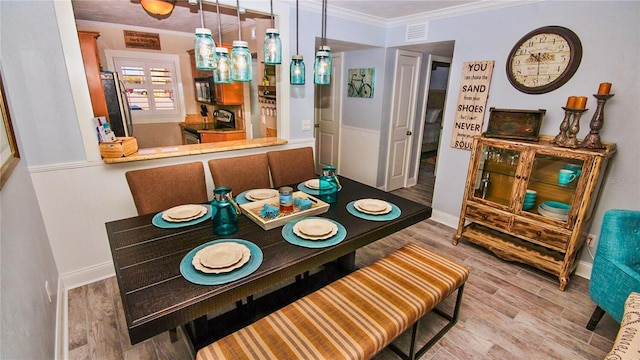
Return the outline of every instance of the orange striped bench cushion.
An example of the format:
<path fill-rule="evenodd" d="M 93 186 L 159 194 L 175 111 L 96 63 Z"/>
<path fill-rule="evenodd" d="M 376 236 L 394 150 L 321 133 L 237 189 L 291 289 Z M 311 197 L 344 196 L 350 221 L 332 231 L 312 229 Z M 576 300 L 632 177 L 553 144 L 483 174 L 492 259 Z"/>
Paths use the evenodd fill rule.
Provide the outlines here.
<path fill-rule="evenodd" d="M 384 348 L 414 323 L 462 285 L 468 277 L 468 270 L 464 267 L 415 244 L 409 244 L 374 263 L 358 270 L 300 299 L 240 330 L 198 350 L 196 360 L 227 359 L 368 359 Z"/>

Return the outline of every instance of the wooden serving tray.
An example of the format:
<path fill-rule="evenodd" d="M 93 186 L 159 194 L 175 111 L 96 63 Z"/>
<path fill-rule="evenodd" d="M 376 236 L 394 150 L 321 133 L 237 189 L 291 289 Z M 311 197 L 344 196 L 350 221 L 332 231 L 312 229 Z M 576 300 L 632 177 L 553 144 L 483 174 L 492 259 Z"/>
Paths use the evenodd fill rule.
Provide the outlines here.
<path fill-rule="evenodd" d="M 312 207 L 309 209 L 301 211 L 295 206 L 293 212 L 286 214 L 279 214 L 278 217 L 271 219 L 265 219 L 261 217 L 261 211 L 265 203 L 277 207 L 279 206 L 279 197 L 239 205 L 243 211 L 244 214 L 264 229 L 267 230 L 282 226 L 291 221 L 300 218 L 320 214 L 327 212 L 330 206 L 329 204 L 317 198 L 300 191 L 292 193 L 294 199 L 297 198 L 301 198 L 310 199 L 312 202 Z"/>

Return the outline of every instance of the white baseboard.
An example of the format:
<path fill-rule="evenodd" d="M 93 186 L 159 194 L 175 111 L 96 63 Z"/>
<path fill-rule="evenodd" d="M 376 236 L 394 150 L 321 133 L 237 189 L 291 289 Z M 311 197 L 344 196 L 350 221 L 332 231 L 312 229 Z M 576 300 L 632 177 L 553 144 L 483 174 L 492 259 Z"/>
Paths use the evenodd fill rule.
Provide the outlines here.
<path fill-rule="evenodd" d="M 66 273 L 60 276 L 64 287 L 65 292 L 71 289 L 104 279 L 115 275 L 115 269 L 112 261 L 108 261 L 103 263 L 92 266 L 82 269 Z"/>
<path fill-rule="evenodd" d="M 57 324 L 55 338 L 55 343 L 56 347 L 55 352 L 55 360 L 63 360 L 68 359 L 68 301 L 67 292 L 63 285 L 62 279 L 59 276 L 58 281 L 57 293 L 56 324 Z"/>
<path fill-rule="evenodd" d="M 458 225 L 459 217 L 451 215 L 447 213 L 433 209 L 432 211 L 432 215 L 430 219 L 442 224 L 456 229 Z M 592 263 L 584 261 L 579 261 L 575 273 L 575 275 L 579 276 L 586 279 L 590 279 L 592 268 Z"/>

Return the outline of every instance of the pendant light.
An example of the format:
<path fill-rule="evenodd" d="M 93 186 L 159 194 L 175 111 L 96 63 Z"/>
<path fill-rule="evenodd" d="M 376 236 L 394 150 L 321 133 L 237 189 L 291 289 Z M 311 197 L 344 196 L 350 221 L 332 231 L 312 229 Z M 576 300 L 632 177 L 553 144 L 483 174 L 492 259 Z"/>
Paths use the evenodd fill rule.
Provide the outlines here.
<path fill-rule="evenodd" d="M 176 0 L 141 0 L 140 3 L 144 10 L 153 15 L 163 16 L 168 15 L 173 11 Z"/>
<path fill-rule="evenodd" d="M 206 28 L 204 24 L 204 14 L 202 8 L 202 0 L 200 0 L 200 9 L 201 27 L 195 30 L 194 52 L 196 63 L 196 68 L 200 70 L 215 70 L 216 66 L 215 57 L 214 59 L 216 45 L 212 37 L 211 30 Z"/>
<path fill-rule="evenodd" d="M 279 35 L 279 31 L 275 28 L 273 10 L 273 0 L 270 0 L 271 10 L 270 16 L 271 18 L 271 28 L 266 29 L 266 34 L 263 47 L 264 61 L 264 65 L 277 65 L 281 64 L 282 53 L 282 49 L 281 40 Z"/>
<path fill-rule="evenodd" d="M 248 44 L 246 41 L 242 41 L 241 36 L 240 9 L 239 0 L 237 0 L 237 5 L 236 9 L 237 13 L 238 29 L 238 40 L 233 42 L 233 45 L 231 59 L 232 66 L 231 73 L 231 78 L 233 81 L 246 82 L 251 82 L 252 76 L 251 55 L 248 48 Z"/>
<path fill-rule="evenodd" d="M 319 49 L 316 53 L 316 57 L 314 63 L 314 84 L 319 85 L 329 85 L 330 83 L 332 61 L 330 49 L 326 44 L 326 14 L 327 0 L 323 0 L 322 17 L 322 26 L 321 45 Z"/>
<path fill-rule="evenodd" d="M 218 22 L 218 32 L 219 38 L 218 47 L 216 47 L 216 69 L 214 72 L 214 82 L 222 84 L 231 84 L 231 63 L 228 52 L 228 49 L 222 46 L 221 31 L 221 22 L 219 6 L 219 2 L 220 1 L 216 0 L 216 6 Z"/>
<path fill-rule="evenodd" d="M 299 42 L 298 23 L 299 19 L 298 6 L 298 0 L 296 0 L 296 55 L 293 54 L 290 66 L 290 85 L 305 85 L 305 66 L 302 55 L 299 55 Z"/>

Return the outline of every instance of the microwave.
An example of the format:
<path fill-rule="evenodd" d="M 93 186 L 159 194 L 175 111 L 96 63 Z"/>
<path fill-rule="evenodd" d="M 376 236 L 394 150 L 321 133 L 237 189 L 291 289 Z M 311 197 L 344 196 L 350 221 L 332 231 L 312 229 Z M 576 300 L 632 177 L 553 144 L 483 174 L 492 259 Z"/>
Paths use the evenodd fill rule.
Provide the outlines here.
<path fill-rule="evenodd" d="M 196 93 L 196 100 L 200 102 L 213 103 L 215 102 L 214 90 L 215 88 L 214 77 L 198 78 L 194 78 Z"/>

